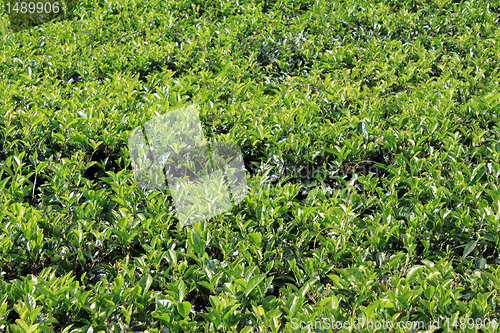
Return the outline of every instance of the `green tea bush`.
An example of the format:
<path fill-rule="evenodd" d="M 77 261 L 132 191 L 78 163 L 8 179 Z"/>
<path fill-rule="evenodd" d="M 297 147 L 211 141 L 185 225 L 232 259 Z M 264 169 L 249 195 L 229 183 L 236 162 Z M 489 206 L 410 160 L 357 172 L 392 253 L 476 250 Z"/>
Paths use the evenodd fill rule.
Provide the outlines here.
<path fill-rule="evenodd" d="M 83 0 L 52 21 L 13 34 L 3 8 L 0 71 L 0 329 L 9 332 L 247 332 L 338 331 L 375 332 L 373 324 L 346 328 L 346 322 L 393 322 L 393 332 L 411 331 L 396 324 L 425 322 L 427 332 L 431 323 L 440 322 L 440 331 L 495 332 L 499 318 L 500 167 L 499 86 L 500 51 L 499 34 L 500 5 L 493 1 L 374 1 L 248 0 L 206 1 Z M 180 227 L 169 190 L 143 190 L 134 181 L 127 141 L 130 132 L 154 117 L 189 104 L 199 105 L 204 134 L 209 142 L 236 142 L 244 154 L 249 192 L 245 200 L 226 213 L 188 227 Z"/>

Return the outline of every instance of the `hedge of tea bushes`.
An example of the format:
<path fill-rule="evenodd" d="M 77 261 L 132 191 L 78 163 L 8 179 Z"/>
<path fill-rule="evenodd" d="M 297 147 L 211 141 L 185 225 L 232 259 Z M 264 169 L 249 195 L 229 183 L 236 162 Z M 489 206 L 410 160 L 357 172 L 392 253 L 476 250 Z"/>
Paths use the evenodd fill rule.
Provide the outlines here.
<path fill-rule="evenodd" d="M 499 121 L 499 4 L 493 1 L 235 1 L 92 1 L 79 1 L 73 10 L 46 24 L 19 32 L 4 34 L 0 42 L 0 114 L 0 328 L 9 332 L 173 332 L 210 332 L 377 331 L 373 325 L 336 329 L 335 322 L 393 322 L 395 332 L 406 332 L 397 322 L 441 322 L 441 331 L 495 332 L 499 309 L 500 144 Z M 248 196 L 230 211 L 191 226 L 180 227 L 169 190 L 144 190 L 135 183 L 127 143 L 130 132 L 156 116 L 192 104 L 198 105 L 204 133 L 209 142 L 234 142 L 241 147 L 247 171 Z"/>

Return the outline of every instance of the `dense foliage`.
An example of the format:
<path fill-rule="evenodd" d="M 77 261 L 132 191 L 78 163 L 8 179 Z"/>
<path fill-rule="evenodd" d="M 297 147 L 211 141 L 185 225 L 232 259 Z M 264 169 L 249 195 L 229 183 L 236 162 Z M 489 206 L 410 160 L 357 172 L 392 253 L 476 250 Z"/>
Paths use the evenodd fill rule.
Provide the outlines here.
<path fill-rule="evenodd" d="M 4 11 L 0 44 L 0 327 L 8 332 L 96 332 L 100 331 L 199 332 L 292 332 L 296 321 L 349 320 L 447 322 L 439 331 L 451 331 L 472 319 L 485 323 L 499 318 L 500 264 L 500 129 L 499 125 L 500 5 L 495 1 L 402 0 L 388 1 L 358 0 L 334 1 L 160 0 L 84 0 L 52 22 L 16 33 L 9 32 Z M 143 190 L 134 183 L 127 145 L 129 132 L 159 114 L 190 104 L 199 104 L 204 133 L 210 142 L 235 142 L 241 147 L 248 172 L 249 195 L 229 212 L 198 224 L 180 228 L 168 190 Z M 476 327 L 464 331 L 493 332 L 496 328 Z M 355 332 L 373 332 L 376 328 L 358 327 Z"/>

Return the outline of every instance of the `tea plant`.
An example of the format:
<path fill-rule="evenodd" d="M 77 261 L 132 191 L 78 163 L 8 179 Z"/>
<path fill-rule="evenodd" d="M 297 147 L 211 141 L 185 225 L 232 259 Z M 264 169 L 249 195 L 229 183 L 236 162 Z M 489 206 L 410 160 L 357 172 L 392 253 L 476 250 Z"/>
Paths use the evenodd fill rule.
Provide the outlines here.
<path fill-rule="evenodd" d="M 208 1 L 81 0 L 51 22 L 14 33 L 8 23 L 4 7 L 0 13 L 1 49 L 0 76 L 0 329 L 9 332 L 169 332 L 281 332 L 314 331 L 314 323 L 359 321 L 441 322 L 441 331 L 495 332 L 499 314 L 500 171 L 499 82 L 500 73 L 499 4 L 493 1 L 372 1 L 250 0 Z M 143 190 L 134 181 L 127 142 L 130 132 L 156 116 L 192 103 L 199 105 L 204 134 L 209 142 L 231 142 L 240 145 L 245 162 L 249 192 L 245 200 L 224 214 L 182 229 L 169 190 Z M 350 331 L 322 325 L 318 331 Z M 355 332 L 373 332 L 378 329 L 364 325 Z"/>

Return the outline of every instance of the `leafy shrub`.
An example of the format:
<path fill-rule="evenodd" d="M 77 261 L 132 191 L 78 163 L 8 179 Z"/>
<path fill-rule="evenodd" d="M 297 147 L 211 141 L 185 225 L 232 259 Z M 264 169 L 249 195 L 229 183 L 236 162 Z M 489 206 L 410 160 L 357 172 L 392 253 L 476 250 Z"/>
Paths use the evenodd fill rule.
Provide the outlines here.
<path fill-rule="evenodd" d="M 472 319 L 497 319 L 499 286 L 499 217 L 500 133 L 498 125 L 499 81 L 498 5 L 485 1 L 258 1 L 159 1 L 85 0 L 52 22 L 2 37 L 0 152 L 0 327 L 9 332 L 175 331 L 190 332 L 292 332 L 294 320 L 308 322 L 332 317 L 337 321 L 361 320 L 424 321 L 449 320 L 449 331 Z M 129 132 L 160 113 L 189 104 L 199 104 L 207 140 L 233 142 L 241 146 L 248 172 L 249 196 L 232 211 L 183 229 L 179 226 L 169 191 L 144 191 L 134 183 L 127 145 Z M 376 329 L 364 327 L 359 332 L 370 332 Z"/>

